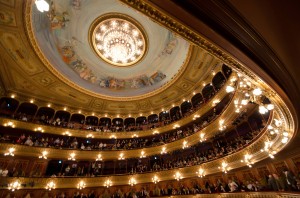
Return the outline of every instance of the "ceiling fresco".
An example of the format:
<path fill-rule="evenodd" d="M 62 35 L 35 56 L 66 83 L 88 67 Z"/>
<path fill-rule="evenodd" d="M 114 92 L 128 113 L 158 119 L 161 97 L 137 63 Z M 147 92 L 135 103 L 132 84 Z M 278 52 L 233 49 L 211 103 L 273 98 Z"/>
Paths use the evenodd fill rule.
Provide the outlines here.
<path fill-rule="evenodd" d="M 119 2 L 114 0 L 92 1 L 61 1 L 57 0 L 51 2 L 50 10 L 47 14 L 37 11 L 35 5 L 32 5 L 32 24 L 34 31 L 35 37 L 40 48 L 46 58 L 52 66 L 54 68 L 65 77 L 83 88 L 93 92 L 108 96 L 117 97 L 132 97 L 142 95 L 156 90 L 175 79 L 176 75 L 179 75 L 179 71 L 184 69 L 190 49 L 190 45 L 187 41 L 151 20 L 147 17 Z M 97 18 L 107 14 L 113 15 L 121 15 L 133 19 L 140 24 L 145 35 L 146 45 L 145 54 L 141 60 L 127 67 L 122 67 L 109 63 L 98 56 L 95 52 L 89 40 L 93 36 L 90 30 L 93 23 Z"/>

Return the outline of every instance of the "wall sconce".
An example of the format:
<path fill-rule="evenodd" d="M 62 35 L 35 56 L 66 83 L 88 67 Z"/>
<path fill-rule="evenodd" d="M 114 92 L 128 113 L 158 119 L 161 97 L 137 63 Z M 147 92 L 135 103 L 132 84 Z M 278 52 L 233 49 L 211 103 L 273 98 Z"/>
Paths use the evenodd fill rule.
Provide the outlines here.
<path fill-rule="evenodd" d="M 10 121 L 5 123 L 4 124 L 5 127 L 10 127 L 15 128 L 15 124 L 13 122 Z"/>
<path fill-rule="evenodd" d="M 53 181 L 51 181 L 48 183 L 47 184 L 45 188 L 50 191 L 53 189 L 55 189 L 56 185 Z"/>
<path fill-rule="evenodd" d="M 184 149 L 188 147 L 188 142 L 184 140 L 183 143 L 182 149 Z"/>
<path fill-rule="evenodd" d="M 205 170 L 201 168 L 199 168 L 199 170 L 195 173 L 199 176 L 197 177 L 201 177 L 201 178 L 205 176 Z"/>
<path fill-rule="evenodd" d="M 141 151 L 140 159 L 141 158 L 145 158 L 146 156 L 144 151 Z"/>
<path fill-rule="evenodd" d="M 107 179 L 104 183 L 104 187 L 105 185 L 108 189 L 111 185 L 112 187 L 112 181 L 109 179 Z"/>
<path fill-rule="evenodd" d="M 75 161 L 76 160 L 75 157 L 76 154 L 75 153 L 71 153 L 68 159 L 69 160 Z"/>
<path fill-rule="evenodd" d="M 162 154 L 166 154 L 167 152 L 166 151 L 166 147 L 163 147 L 161 153 Z"/>
<path fill-rule="evenodd" d="M 110 139 L 116 139 L 118 138 L 114 135 L 112 135 L 111 134 Z"/>
<path fill-rule="evenodd" d="M 251 159 L 252 159 L 252 155 L 246 154 L 244 156 L 244 160 L 242 160 L 240 161 L 246 163 L 249 168 L 251 168 L 254 163 Z"/>
<path fill-rule="evenodd" d="M 7 155 L 14 156 L 14 154 L 15 148 L 11 147 L 12 148 L 9 148 L 7 153 L 4 153 L 4 156 L 9 156 Z"/>
<path fill-rule="evenodd" d="M 85 137 L 89 138 L 93 138 L 95 137 L 91 134 L 89 134 Z"/>
<path fill-rule="evenodd" d="M 102 160 L 102 155 L 100 154 L 98 154 L 96 160 L 97 161 L 102 161 L 103 159 Z"/>
<path fill-rule="evenodd" d="M 21 186 L 21 184 L 17 181 L 15 181 L 13 182 L 8 185 L 8 189 L 12 191 L 19 190 Z"/>
<path fill-rule="evenodd" d="M 43 159 L 47 159 L 47 156 L 48 152 L 47 151 L 43 151 L 42 153 L 43 154 L 39 156 L 40 160 L 42 157 Z"/>
<path fill-rule="evenodd" d="M 221 172 L 227 173 L 229 170 L 228 164 L 226 162 L 222 162 L 221 167 L 217 167 L 221 170 L 223 171 Z"/>
<path fill-rule="evenodd" d="M 137 184 L 136 180 L 132 177 L 129 179 L 129 185 L 132 186 Z"/>
<path fill-rule="evenodd" d="M 202 133 L 200 135 L 200 142 L 202 142 L 206 141 L 206 139 L 205 137 L 204 139 L 205 135 L 206 134 Z"/>
<path fill-rule="evenodd" d="M 63 133 L 63 135 L 72 136 L 72 134 L 68 131 L 67 131 Z"/>
<path fill-rule="evenodd" d="M 155 175 L 152 179 L 152 180 L 155 184 L 159 182 L 159 178 Z"/>
<path fill-rule="evenodd" d="M 182 180 L 182 176 L 180 172 L 176 172 L 174 176 L 174 177 L 178 182 L 181 178 Z"/>
<path fill-rule="evenodd" d="M 85 188 L 86 184 L 82 181 L 80 181 L 77 186 L 77 188 L 81 190 L 81 189 Z"/>
<path fill-rule="evenodd" d="M 36 131 L 44 132 L 43 128 L 42 127 L 38 127 L 33 130 Z"/>
<path fill-rule="evenodd" d="M 124 154 L 125 153 L 120 153 L 118 160 L 124 160 L 125 159 Z"/>

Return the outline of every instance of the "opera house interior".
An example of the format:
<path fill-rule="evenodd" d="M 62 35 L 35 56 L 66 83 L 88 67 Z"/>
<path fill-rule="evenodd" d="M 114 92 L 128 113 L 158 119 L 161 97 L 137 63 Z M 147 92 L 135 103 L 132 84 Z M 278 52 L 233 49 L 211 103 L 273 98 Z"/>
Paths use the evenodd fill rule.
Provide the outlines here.
<path fill-rule="evenodd" d="M 201 197 L 258 197 L 262 198 L 283 197 L 300 197 L 300 149 L 299 144 L 300 72 L 298 68 L 300 51 L 300 2 L 295 0 L 181 0 L 0 0 L 0 198 L 21 197 L 32 198 L 69 197 L 73 198 Z"/>

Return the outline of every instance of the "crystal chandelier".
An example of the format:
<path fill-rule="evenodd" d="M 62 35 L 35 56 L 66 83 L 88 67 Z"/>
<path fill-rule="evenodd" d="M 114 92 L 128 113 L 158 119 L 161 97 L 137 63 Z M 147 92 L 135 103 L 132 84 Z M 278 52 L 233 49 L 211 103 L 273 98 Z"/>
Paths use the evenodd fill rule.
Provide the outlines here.
<path fill-rule="evenodd" d="M 93 47 L 96 53 L 105 61 L 111 64 L 118 66 L 128 66 L 133 64 L 139 61 L 143 56 L 145 52 L 146 47 L 146 43 L 144 34 L 140 25 L 132 19 L 126 16 L 113 16 L 109 17 L 105 16 L 104 19 L 100 17 L 100 23 L 96 19 L 97 22 L 92 34 L 92 39 Z"/>

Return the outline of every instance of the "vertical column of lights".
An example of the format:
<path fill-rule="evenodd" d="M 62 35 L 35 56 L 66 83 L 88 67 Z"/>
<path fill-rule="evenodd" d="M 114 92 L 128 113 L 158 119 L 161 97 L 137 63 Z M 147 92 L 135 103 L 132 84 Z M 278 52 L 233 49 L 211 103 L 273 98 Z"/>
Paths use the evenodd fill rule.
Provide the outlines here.
<path fill-rule="evenodd" d="M 46 188 L 46 190 L 52 191 L 51 190 L 56 188 L 56 184 L 52 181 L 51 181 L 49 182 L 48 182 L 45 188 Z"/>
<path fill-rule="evenodd" d="M 196 173 L 198 176 L 199 177 L 201 178 L 205 176 L 205 170 L 203 168 L 199 168 L 199 169 Z"/>
<path fill-rule="evenodd" d="M 8 149 L 8 152 L 4 153 L 4 156 L 14 156 L 15 148 L 11 147 Z"/>

